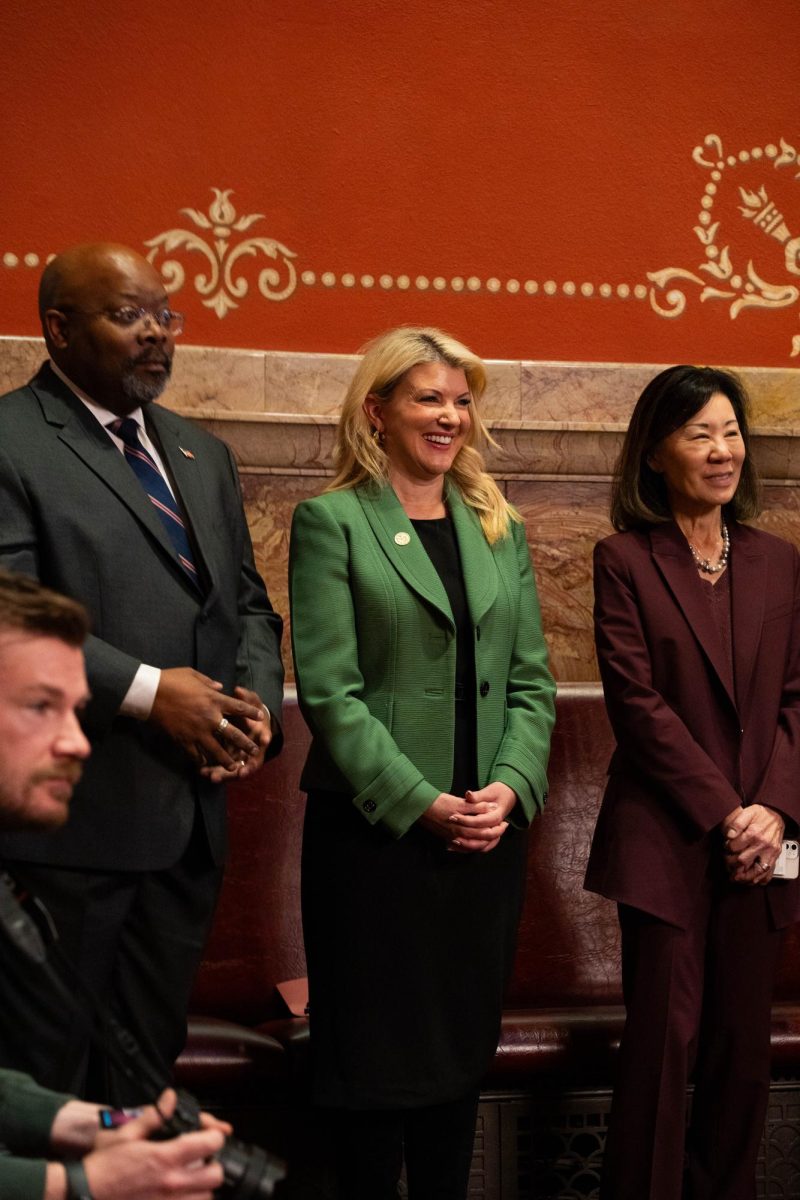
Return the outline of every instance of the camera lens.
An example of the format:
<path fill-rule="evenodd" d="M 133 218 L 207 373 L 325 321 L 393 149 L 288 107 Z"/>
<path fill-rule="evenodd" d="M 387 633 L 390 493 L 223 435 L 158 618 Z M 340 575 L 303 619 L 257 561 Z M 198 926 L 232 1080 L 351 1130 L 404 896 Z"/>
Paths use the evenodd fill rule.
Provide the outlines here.
<path fill-rule="evenodd" d="M 237 1200 L 256 1200 L 272 1196 L 275 1184 L 286 1176 L 285 1166 L 282 1160 L 253 1145 L 247 1145 L 234 1138 L 228 1137 L 217 1157 L 223 1168 L 224 1179 L 223 1194 Z"/>

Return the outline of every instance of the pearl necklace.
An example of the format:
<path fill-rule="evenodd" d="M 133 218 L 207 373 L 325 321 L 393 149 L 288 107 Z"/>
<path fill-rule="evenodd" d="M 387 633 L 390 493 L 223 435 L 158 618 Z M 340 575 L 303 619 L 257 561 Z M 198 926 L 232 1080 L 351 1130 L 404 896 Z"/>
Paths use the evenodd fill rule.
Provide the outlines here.
<path fill-rule="evenodd" d="M 687 537 L 687 542 L 693 558 L 698 569 L 706 573 L 713 574 L 721 572 L 727 564 L 730 550 L 730 539 L 728 529 L 723 518 L 721 524 L 721 531 L 723 542 L 723 549 L 717 565 L 712 564 L 709 559 L 701 557 Z"/>

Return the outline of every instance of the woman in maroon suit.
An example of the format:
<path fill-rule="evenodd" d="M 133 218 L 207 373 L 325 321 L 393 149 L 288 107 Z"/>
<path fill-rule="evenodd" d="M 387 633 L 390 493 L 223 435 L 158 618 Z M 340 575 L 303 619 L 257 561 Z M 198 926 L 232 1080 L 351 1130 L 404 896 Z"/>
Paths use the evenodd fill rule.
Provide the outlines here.
<path fill-rule="evenodd" d="M 611 518 L 618 533 L 600 542 L 595 551 L 595 617 L 597 650 L 608 710 L 617 741 L 587 871 L 586 887 L 619 902 L 626 1018 L 600 1194 L 607 1200 L 747 1200 L 755 1196 L 755 1164 L 769 1091 L 770 1004 L 783 927 L 800 917 L 798 883 L 772 878 L 784 835 L 800 817 L 800 556 L 791 544 L 740 523 L 758 513 L 758 482 L 748 454 L 747 399 L 738 380 L 723 371 L 679 365 L 662 372 L 643 390 L 630 423 L 613 488 Z M 691 1122 L 686 1130 L 686 1085 L 693 1071 L 695 1088 Z"/>

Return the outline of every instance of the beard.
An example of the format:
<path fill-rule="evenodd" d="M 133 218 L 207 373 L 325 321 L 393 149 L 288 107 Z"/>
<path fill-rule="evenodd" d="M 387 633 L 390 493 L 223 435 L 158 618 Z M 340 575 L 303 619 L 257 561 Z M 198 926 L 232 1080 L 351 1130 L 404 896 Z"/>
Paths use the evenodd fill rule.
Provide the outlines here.
<path fill-rule="evenodd" d="M 161 351 L 149 349 L 144 351 L 139 355 L 128 359 L 123 368 L 121 383 L 123 392 L 128 399 L 133 402 L 133 407 L 147 404 L 157 399 L 164 391 L 171 375 L 172 361 L 170 357 Z M 136 367 L 146 362 L 156 362 L 165 368 L 163 373 L 152 377 L 143 376 L 137 373 Z"/>
<path fill-rule="evenodd" d="M 43 770 L 32 774 L 25 783 L 21 795 L 4 789 L 0 782 L 0 829 L 4 831 L 39 829 L 44 831 L 57 829 L 65 823 L 68 817 L 71 796 L 61 803 L 36 801 L 35 788 L 51 780 L 62 781 L 74 789 L 82 775 L 82 762 L 73 762 L 51 770 Z"/>

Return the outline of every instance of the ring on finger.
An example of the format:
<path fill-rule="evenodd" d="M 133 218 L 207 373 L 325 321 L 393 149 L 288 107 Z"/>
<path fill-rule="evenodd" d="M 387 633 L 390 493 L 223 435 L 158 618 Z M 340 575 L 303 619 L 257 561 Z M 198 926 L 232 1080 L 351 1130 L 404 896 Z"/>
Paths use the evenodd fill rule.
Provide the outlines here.
<path fill-rule="evenodd" d="M 216 733 L 219 734 L 223 733 L 229 725 L 229 722 L 227 718 L 223 716 L 220 720 L 216 728 Z"/>

